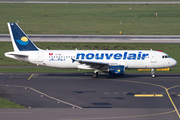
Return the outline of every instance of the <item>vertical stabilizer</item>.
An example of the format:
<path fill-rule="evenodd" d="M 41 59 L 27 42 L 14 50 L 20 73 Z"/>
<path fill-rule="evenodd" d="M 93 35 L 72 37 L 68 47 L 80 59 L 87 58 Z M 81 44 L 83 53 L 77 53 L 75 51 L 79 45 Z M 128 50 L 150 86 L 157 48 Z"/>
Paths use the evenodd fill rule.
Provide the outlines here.
<path fill-rule="evenodd" d="M 8 25 L 9 30 L 13 46 L 15 52 L 16 51 L 36 51 L 40 49 L 29 39 L 29 38 L 18 25 L 17 23 L 7 23 Z"/>

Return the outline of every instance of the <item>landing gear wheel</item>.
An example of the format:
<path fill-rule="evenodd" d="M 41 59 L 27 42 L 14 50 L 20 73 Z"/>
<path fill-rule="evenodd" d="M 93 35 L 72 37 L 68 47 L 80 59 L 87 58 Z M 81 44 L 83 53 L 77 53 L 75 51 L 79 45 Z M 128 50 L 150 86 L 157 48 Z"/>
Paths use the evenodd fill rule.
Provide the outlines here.
<path fill-rule="evenodd" d="M 94 73 L 93 73 L 92 77 L 95 78 L 97 78 L 98 74 L 98 72 Z"/>
<path fill-rule="evenodd" d="M 155 76 L 154 69 L 151 69 L 152 78 L 156 77 Z"/>
<path fill-rule="evenodd" d="M 156 77 L 155 76 L 155 74 L 152 74 L 152 78 Z"/>

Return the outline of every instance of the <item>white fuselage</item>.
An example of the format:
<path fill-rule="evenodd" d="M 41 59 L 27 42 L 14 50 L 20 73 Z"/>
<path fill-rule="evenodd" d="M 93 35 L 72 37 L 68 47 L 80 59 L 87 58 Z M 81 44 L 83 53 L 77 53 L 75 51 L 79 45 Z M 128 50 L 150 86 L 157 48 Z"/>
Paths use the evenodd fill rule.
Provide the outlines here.
<path fill-rule="evenodd" d="M 62 68 L 74 68 L 81 69 L 94 70 L 92 77 L 96 79 L 98 75 L 98 71 L 106 72 L 110 74 L 110 75 L 114 75 L 118 76 L 120 75 L 124 75 L 126 67 L 127 69 L 136 68 L 136 69 L 143 68 L 150 68 L 151 70 L 152 77 L 154 77 L 154 68 L 162 68 L 171 67 L 177 64 L 176 60 L 172 58 L 171 58 L 165 53 L 159 51 L 147 50 L 42 50 L 36 46 L 19 26 L 17 23 L 7 23 L 11 38 L 14 50 L 14 52 L 9 52 L 5 53 L 5 56 L 11 58 L 21 61 L 23 61 L 35 64 L 49 67 Z"/>
<path fill-rule="evenodd" d="M 78 62 L 73 62 L 73 60 L 92 61 L 90 62 L 106 63 L 109 65 L 122 65 L 129 69 L 134 68 L 164 68 L 173 66 L 177 63 L 174 59 L 169 57 L 166 53 L 157 51 L 147 50 L 41 50 L 39 51 L 29 51 L 9 52 L 5 53 L 5 56 L 8 57 L 22 61 L 28 62 L 39 65 L 58 68 L 68 68 L 89 69 L 94 69 L 90 67 L 91 66 L 81 64 Z M 23 55 L 28 57 L 22 57 L 19 55 Z"/>

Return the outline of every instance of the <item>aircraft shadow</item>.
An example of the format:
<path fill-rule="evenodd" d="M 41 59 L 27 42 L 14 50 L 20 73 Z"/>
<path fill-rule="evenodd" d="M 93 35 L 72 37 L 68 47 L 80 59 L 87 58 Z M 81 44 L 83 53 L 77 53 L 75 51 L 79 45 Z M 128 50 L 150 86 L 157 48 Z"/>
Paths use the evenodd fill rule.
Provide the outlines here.
<path fill-rule="evenodd" d="M 151 78 L 151 76 L 152 78 L 151 73 L 125 73 L 125 75 L 121 76 L 115 76 L 107 74 L 101 73 L 99 73 L 99 75 L 97 79 L 99 78 L 114 79 L 121 78 L 119 79 L 126 78 L 140 78 L 147 77 Z M 87 77 L 92 78 L 92 73 L 90 72 L 86 73 L 50 73 L 38 74 L 38 76 L 56 77 L 62 77 L 60 76 L 65 77 Z M 155 78 L 168 77 L 180 77 L 180 73 L 168 73 L 170 74 L 164 73 L 157 73 L 155 77 Z"/>

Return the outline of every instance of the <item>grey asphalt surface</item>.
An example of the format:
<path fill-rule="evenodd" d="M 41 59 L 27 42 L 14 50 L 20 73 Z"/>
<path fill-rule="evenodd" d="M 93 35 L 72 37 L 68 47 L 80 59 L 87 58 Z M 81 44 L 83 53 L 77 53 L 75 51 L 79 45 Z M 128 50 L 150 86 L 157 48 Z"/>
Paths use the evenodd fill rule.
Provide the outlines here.
<path fill-rule="evenodd" d="M 28 120 L 49 120 L 47 119 L 56 120 L 93 120 L 106 119 L 111 120 L 115 119 L 138 120 L 150 120 L 154 119 L 163 120 L 178 120 L 179 118 L 177 113 L 177 109 L 175 112 L 174 104 L 178 110 L 180 107 L 180 79 L 180 74 L 156 74 L 156 78 L 151 78 L 150 73 L 142 74 L 132 74 L 128 73 L 123 76 L 119 77 L 110 76 L 106 74 L 100 74 L 96 80 L 91 77 L 92 72 L 87 74 L 81 73 L 0 73 L 0 97 L 4 98 L 27 107 L 27 109 L 0 109 L 0 119 L 13 120 L 25 119 Z M 135 97 L 134 94 L 160 94 L 164 97 Z M 170 99 L 166 91 L 167 89 L 170 95 Z"/>
<path fill-rule="evenodd" d="M 179 45 L 180 41 L 180 35 L 30 35 L 32 34 L 28 35 L 30 39 L 34 42 L 92 42 L 115 43 L 178 43 Z M 8 34 L 0 34 L 0 42 L 11 42 L 10 35 Z"/>

